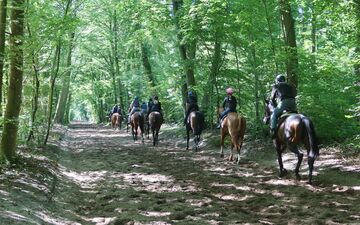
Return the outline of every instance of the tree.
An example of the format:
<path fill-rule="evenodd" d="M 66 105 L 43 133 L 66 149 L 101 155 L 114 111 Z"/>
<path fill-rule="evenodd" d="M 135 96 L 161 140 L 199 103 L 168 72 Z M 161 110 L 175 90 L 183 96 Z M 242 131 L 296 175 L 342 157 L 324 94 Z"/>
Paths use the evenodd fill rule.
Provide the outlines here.
<path fill-rule="evenodd" d="M 6 29 L 7 9 L 7 0 L 2 0 L 0 6 L 0 116 L 2 116 L 2 102 L 3 82 L 3 73 L 5 57 L 5 35 Z"/>
<path fill-rule="evenodd" d="M 10 78 L 7 99 L 6 111 L 5 112 L 3 133 L 2 137 L 1 144 L 0 158 L 5 159 L 11 162 L 15 160 L 15 152 L 17 144 L 17 135 L 20 109 L 22 92 L 23 70 L 23 51 L 22 47 L 23 45 L 24 23 L 24 12 L 23 8 L 24 0 L 12 0 L 12 7 L 10 19 L 11 24 L 10 45 Z"/>
<path fill-rule="evenodd" d="M 298 61 L 297 50 L 296 39 L 295 26 L 295 22 L 292 16 L 291 6 L 290 5 L 289 0 L 280 0 L 279 5 L 280 3 L 280 8 L 281 20 L 283 28 L 283 32 L 287 57 L 286 67 L 287 73 L 288 81 L 296 87 L 298 86 Z"/>

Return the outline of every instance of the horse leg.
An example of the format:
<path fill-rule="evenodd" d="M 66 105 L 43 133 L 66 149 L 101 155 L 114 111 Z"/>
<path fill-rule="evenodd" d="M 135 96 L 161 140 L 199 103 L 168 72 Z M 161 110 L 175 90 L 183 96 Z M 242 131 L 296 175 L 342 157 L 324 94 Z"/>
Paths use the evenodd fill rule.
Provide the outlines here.
<path fill-rule="evenodd" d="M 152 136 L 153 142 L 153 146 L 155 146 L 156 142 L 156 133 L 155 129 L 152 128 Z"/>
<path fill-rule="evenodd" d="M 234 160 L 233 153 L 234 145 L 235 144 L 231 143 L 230 154 L 228 159 L 229 161 L 233 161 Z"/>
<path fill-rule="evenodd" d="M 296 179 L 300 180 L 301 178 L 299 174 L 299 169 L 301 165 L 303 158 L 303 153 L 301 153 L 298 149 L 297 145 L 295 144 L 291 144 L 291 142 L 288 146 L 291 152 L 295 153 L 296 157 L 297 155 L 298 160 L 295 170 Z"/>
<path fill-rule="evenodd" d="M 316 157 L 308 157 L 309 174 L 308 183 L 311 184 L 312 184 L 312 175 L 314 166 L 315 158 Z"/>
<path fill-rule="evenodd" d="M 221 129 L 221 134 L 220 143 L 221 147 L 220 152 L 220 157 L 223 158 L 224 158 L 224 145 L 225 135 L 223 131 Z"/>
<path fill-rule="evenodd" d="M 187 136 L 187 145 L 186 150 L 190 149 L 189 148 L 189 144 L 190 134 L 190 129 L 186 128 Z"/>
<path fill-rule="evenodd" d="M 286 169 L 284 169 L 283 164 L 282 158 L 282 154 L 283 150 L 281 144 L 277 142 L 276 144 L 276 148 L 278 157 L 279 171 L 280 169 L 279 176 L 282 177 L 287 173 Z"/>

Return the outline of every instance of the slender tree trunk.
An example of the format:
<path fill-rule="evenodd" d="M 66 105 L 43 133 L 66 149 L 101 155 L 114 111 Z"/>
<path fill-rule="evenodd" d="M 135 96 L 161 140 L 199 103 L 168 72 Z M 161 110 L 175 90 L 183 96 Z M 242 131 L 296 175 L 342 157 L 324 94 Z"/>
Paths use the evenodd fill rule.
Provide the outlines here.
<path fill-rule="evenodd" d="M 316 23 L 316 18 L 317 16 L 315 10 L 315 3 L 311 3 L 311 13 L 312 11 L 311 20 L 311 33 L 312 51 L 311 49 L 312 54 L 312 58 L 313 62 L 312 61 L 313 67 L 313 71 L 317 70 L 316 69 L 316 53 L 317 49 L 316 36 L 316 28 L 317 30 Z"/>
<path fill-rule="evenodd" d="M 180 12 L 179 12 L 182 6 L 183 2 L 183 0 L 172 0 L 173 12 L 174 16 L 174 20 L 177 32 L 178 44 L 179 48 L 180 56 L 183 62 L 185 74 L 181 77 L 185 82 L 185 83 L 182 87 L 183 105 L 185 110 L 185 104 L 187 93 L 188 88 L 191 88 L 190 89 L 196 85 L 195 80 L 194 63 L 196 52 L 196 41 L 192 41 L 189 46 L 183 43 L 183 36 L 182 31 L 181 31 L 179 22 L 180 16 Z"/>
<path fill-rule="evenodd" d="M 23 8 L 24 0 L 12 0 L 12 9 L 10 18 L 11 24 L 10 47 L 10 78 L 8 92 L 7 97 L 8 101 L 7 102 L 4 121 L 4 125 L 1 143 L 0 159 L 5 159 L 11 162 L 15 160 L 15 152 L 17 143 L 18 120 L 20 111 L 22 91 L 23 69 L 23 48 L 22 50 L 24 31 L 24 12 Z"/>
<path fill-rule="evenodd" d="M 145 73 L 147 75 L 151 89 L 152 89 L 156 86 L 154 76 L 152 72 L 152 69 L 149 58 L 149 48 L 146 43 L 144 43 L 141 45 L 142 61 Z M 155 90 L 151 90 L 153 91 Z"/>
<path fill-rule="evenodd" d="M 75 35 L 74 33 L 71 33 L 70 37 L 70 41 L 67 58 L 67 70 L 66 72 L 62 78 L 62 87 L 56 110 L 54 121 L 56 123 L 64 124 L 64 117 L 68 98 L 69 90 L 70 92 L 71 70 L 71 65 L 72 65 L 71 61 L 72 57 L 73 43 Z"/>
<path fill-rule="evenodd" d="M 7 0 L 2 0 L 0 6 L 0 116 L 2 116 L 2 102 L 3 82 L 3 73 L 5 57 L 5 34 L 6 28 L 7 8 Z"/>
<path fill-rule="evenodd" d="M 46 145 L 48 140 L 49 135 L 51 126 L 53 106 L 53 99 L 55 87 L 56 79 L 57 78 L 60 64 L 60 58 L 61 44 L 59 40 L 55 51 L 53 62 L 52 70 L 50 78 L 50 91 L 48 97 L 48 106 L 47 125 L 47 129 L 44 141 L 44 145 Z"/>
<path fill-rule="evenodd" d="M 278 74 L 278 70 L 279 71 L 277 62 L 276 57 L 276 49 L 274 41 L 272 27 L 271 28 L 270 18 L 268 12 L 266 0 L 262 0 L 262 2 L 264 6 L 266 17 L 267 24 L 268 28 L 268 36 L 270 37 L 271 43 L 271 49 L 273 54 L 273 58 L 276 72 L 274 73 Z"/>
<path fill-rule="evenodd" d="M 360 75 L 360 0 L 354 0 L 355 5 L 356 21 L 356 29 L 357 27 L 356 34 L 356 48 L 355 50 L 357 57 L 358 60 L 357 63 L 355 63 L 354 67 L 355 73 L 359 79 Z"/>
<path fill-rule="evenodd" d="M 287 66 L 287 73 L 288 81 L 297 88 L 298 86 L 298 63 L 297 48 L 296 41 L 295 26 L 293 16 L 292 18 L 291 7 L 289 1 L 290 0 L 281 0 L 279 1 L 280 7 L 280 11 L 282 22 L 282 23 L 284 30 L 284 38 L 286 47 L 287 59 L 286 68 Z"/>
<path fill-rule="evenodd" d="M 216 82 L 216 78 L 218 74 L 220 68 L 221 60 L 221 42 L 217 40 L 215 40 L 214 45 L 214 52 L 212 57 L 210 74 L 209 75 L 206 87 L 204 91 L 204 97 L 202 103 L 203 111 L 205 111 L 207 115 L 207 121 L 209 121 L 211 125 L 212 123 L 213 125 L 213 117 L 214 113 L 212 109 L 211 111 L 213 101 L 212 96 L 214 96 L 214 86 Z"/>
<path fill-rule="evenodd" d="M 64 124 L 69 124 L 70 122 L 70 109 L 72 97 L 71 92 L 69 92 L 67 103 L 66 108 L 64 120 Z"/>

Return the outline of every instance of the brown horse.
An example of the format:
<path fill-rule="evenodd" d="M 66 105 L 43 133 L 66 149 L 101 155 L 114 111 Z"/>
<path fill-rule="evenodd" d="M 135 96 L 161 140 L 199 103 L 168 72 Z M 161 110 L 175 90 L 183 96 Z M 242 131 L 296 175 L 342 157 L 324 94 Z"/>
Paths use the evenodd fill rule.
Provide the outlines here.
<path fill-rule="evenodd" d="M 198 111 L 194 111 L 189 114 L 187 124 L 186 122 L 187 141 L 187 148 L 186 148 L 188 151 L 189 147 L 190 131 L 192 130 L 193 133 L 195 137 L 194 136 L 195 147 L 195 151 L 197 151 L 199 147 L 200 141 L 200 137 L 205 124 L 204 119 L 204 117 L 202 113 Z"/>
<path fill-rule="evenodd" d="M 116 129 L 117 128 L 121 129 L 121 125 L 122 117 L 119 113 L 113 113 L 111 117 L 111 124 L 112 128 Z"/>
<path fill-rule="evenodd" d="M 132 129 L 132 135 L 135 142 L 137 139 L 138 132 L 140 131 L 141 139 L 142 137 L 142 143 L 144 140 L 143 134 L 144 132 L 144 122 L 142 114 L 139 112 L 134 112 L 131 116 L 131 121 L 130 121 Z"/>
<path fill-rule="evenodd" d="M 312 121 L 307 117 L 301 114 L 297 114 L 293 113 L 295 114 L 291 114 L 285 118 L 281 118 L 278 124 L 276 136 L 274 143 L 277 151 L 279 168 L 280 168 L 280 177 L 284 176 L 288 172 L 283 167 L 282 154 L 286 149 L 288 147 L 290 151 L 297 155 L 298 161 L 295 170 L 296 178 L 300 180 L 299 169 L 303 158 L 303 154 L 298 149 L 298 145 L 302 142 L 307 150 L 309 171 L 309 178 L 308 183 L 311 184 L 312 182 L 312 174 L 315 160 L 319 155 L 319 150 L 318 146 L 314 127 Z M 269 123 L 271 114 L 275 108 L 270 101 L 265 100 L 265 115 L 263 120 L 265 124 Z"/>
<path fill-rule="evenodd" d="M 161 126 L 163 122 L 163 118 L 161 114 L 161 113 L 154 111 L 149 114 L 149 125 L 152 133 L 153 141 L 153 145 L 154 147 L 157 143 L 158 145 L 158 134 Z"/>
<path fill-rule="evenodd" d="M 223 152 L 225 138 L 228 134 L 231 138 L 231 153 L 228 160 L 232 161 L 234 160 L 233 151 L 234 147 L 236 148 L 237 154 L 237 162 L 239 165 L 240 159 L 240 151 L 242 147 L 244 139 L 244 137 L 246 126 L 246 121 L 244 117 L 242 117 L 235 112 L 230 112 L 223 120 L 221 124 L 221 151 L 220 156 L 224 158 L 224 150 Z M 219 113 L 223 112 L 223 108 L 219 109 Z"/>

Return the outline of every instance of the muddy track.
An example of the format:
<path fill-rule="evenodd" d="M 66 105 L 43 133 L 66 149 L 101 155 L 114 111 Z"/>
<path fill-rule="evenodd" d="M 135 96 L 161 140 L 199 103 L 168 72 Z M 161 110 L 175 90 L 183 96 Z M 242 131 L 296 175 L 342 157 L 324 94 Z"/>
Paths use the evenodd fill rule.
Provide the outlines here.
<path fill-rule="evenodd" d="M 15 193 L 7 186 L 1 185 L 0 196 L 7 199 L 1 209 L 8 209 L 0 213 L 0 224 L 217 224 L 360 224 L 360 177 L 358 168 L 353 168 L 348 172 L 336 168 L 340 163 L 330 154 L 322 153 L 321 160 L 315 163 L 316 171 L 313 186 L 306 184 L 307 170 L 306 157 L 301 168 L 303 179 L 297 182 L 293 177 L 294 155 L 285 155 L 285 166 L 289 171 L 289 175 L 281 179 L 277 177 L 277 168 L 274 150 L 264 147 L 263 143 L 245 143 L 240 165 L 225 160 L 219 157 L 219 149 L 205 144 L 200 152 L 186 151 L 184 139 L 168 135 L 172 132 L 160 133 L 159 147 L 152 147 L 150 140 L 134 142 L 129 134 L 123 130 L 114 132 L 111 128 L 90 124 L 77 123 L 70 126 L 58 144 L 61 148 L 54 148 L 40 154 L 56 162 L 55 176 L 46 183 L 43 193 L 34 191 L 35 195 L 44 198 L 33 200 L 34 205 L 24 200 L 29 195 L 24 195 L 20 198 L 10 197 Z M 10 205 L 9 200 L 19 206 L 23 206 L 22 210 Z"/>

